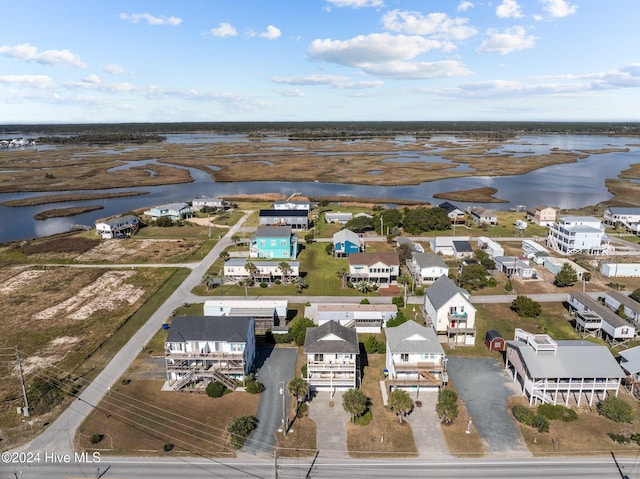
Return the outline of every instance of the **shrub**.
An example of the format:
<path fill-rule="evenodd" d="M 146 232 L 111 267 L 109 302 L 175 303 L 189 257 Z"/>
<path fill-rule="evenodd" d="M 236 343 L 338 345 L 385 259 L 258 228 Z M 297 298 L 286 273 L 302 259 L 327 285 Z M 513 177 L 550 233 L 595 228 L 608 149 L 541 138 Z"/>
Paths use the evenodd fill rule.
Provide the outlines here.
<path fill-rule="evenodd" d="M 298 413 L 297 413 L 299 417 L 302 417 L 306 415 L 308 411 L 308 404 L 303 402 L 304 403 L 300 403 L 298 409 Z"/>
<path fill-rule="evenodd" d="M 246 380 L 246 391 L 251 394 L 259 394 L 265 390 L 265 385 L 256 380 L 254 375 L 250 374 Z"/>
<path fill-rule="evenodd" d="M 280 285 L 281 284 L 281 280 L 279 279 L 275 279 L 274 283 L 277 285 Z"/>
<path fill-rule="evenodd" d="M 415 295 L 419 297 L 424 295 L 424 288 L 422 287 L 416 287 L 415 290 Z"/>
<path fill-rule="evenodd" d="M 626 436 L 622 434 L 612 433 L 608 433 L 607 435 L 615 442 L 621 444 L 627 444 L 631 442 L 632 438 Z"/>
<path fill-rule="evenodd" d="M 166 443 L 163 447 L 163 448 L 165 452 L 169 452 L 174 449 L 174 444 L 170 443 Z"/>
<path fill-rule="evenodd" d="M 520 422 L 526 425 L 531 425 L 533 421 L 534 413 L 533 411 L 525 406 L 521 405 L 514 405 L 512 408 L 512 413 L 515 418 Z"/>
<path fill-rule="evenodd" d="M 225 386 L 221 383 L 217 381 L 211 381 L 207 386 L 205 391 L 208 396 L 214 398 L 218 398 L 223 396 L 225 390 Z"/>
<path fill-rule="evenodd" d="M 261 282 L 260 284 L 260 288 L 267 288 L 268 286 L 269 285 L 265 282 Z"/>
<path fill-rule="evenodd" d="M 227 431 L 230 435 L 230 441 L 234 448 L 239 449 L 244 445 L 248 436 L 256 426 L 256 417 L 244 415 L 233 419 L 227 427 Z"/>
<path fill-rule="evenodd" d="M 305 363 L 301 368 L 301 374 L 303 378 L 307 378 L 308 369 L 308 365 Z"/>
<path fill-rule="evenodd" d="M 370 304 L 370 302 L 367 298 L 363 298 L 362 300 L 361 298 L 360 304 Z"/>
<path fill-rule="evenodd" d="M 275 343 L 278 344 L 284 344 L 289 343 L 293 340 L 290 333 L 286 333 L 284 334 L 274 334 L 273 337 Z"/>
<path fill-rule="evenodd" d="M 537 302 L 526 296 L 518 295 L 512 302 L 510 308 L 518 314 L 518 316 L 532 318 L 536 317 L 540 315 L 542 310 L 541 305 Z"/>
<path fill-rule="evenodd" d="M 95 444 L 94 445 L 99 443 L 103 440 L 104 436 L 103 434 L 99 434 L 95 433 L 97 434 L 93 434 L 90 439 L 91 444 Z"/>
<path fill-rule="evenodd" d="M 386 348 L 384 342 L 380 340 L 374 335 L 370 335 L 364 338 L 363 343 L 365 350 L 368 354 L 381 353 L 385 352 Z"/>
<path fill-rule="evenodd" d="M 623 422 L 632 423 L 634 416 L 634 412 L 632 406 L 623 399 L 611 396 L 598 403 L 597 408 L 599 414 L 615 422 Z"/>
<path fill-rule="evenodd" d="M 360 416 L 355 420 L 355 424 L 359 425 L 360 426 L 367 426 L 372 420 L 372 412 L 369 408 L 364 414 Z"/>
<path fill-rule="evenodd" d="M 396 296 L 392 298 L 392 304 L 396 305 L 399 309 L 400 308 L 404 307 L 404 301 L 403 297 L 399 296 Z"/>
<path fill-rule="evenodd" d="M 533 418 L 531 425 L 533 427 L 539 431 L 537 432 L 548 432 L 549 430 L 549 421 L 543 416 L 539 414 L 536 414 Z"/>
<path fill-rule="evenodd" d="M 538 407 L 538 414 L 539 414 L 550 420 L 560 420 L 563 422 L 570 422 L 574 421 L 578 419 L 578 414 L 573 410 L 565 407 L 561 405 L 543 404 Z"/>

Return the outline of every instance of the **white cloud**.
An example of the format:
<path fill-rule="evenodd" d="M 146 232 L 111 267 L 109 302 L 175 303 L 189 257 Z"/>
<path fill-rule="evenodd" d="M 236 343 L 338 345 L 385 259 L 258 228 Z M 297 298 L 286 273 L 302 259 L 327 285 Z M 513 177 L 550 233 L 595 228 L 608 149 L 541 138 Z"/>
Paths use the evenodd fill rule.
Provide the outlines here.
<path fill-rule="evenodd" d="M 415 35 L 431 35 L 437 37 L 458 40 L 462 40 L 472 36 L 477 33 L 476 29 L 467 25 L 469 19 L 463 18 L 450 18 L 446 13 L 432 13 L 425 15 L 416 12 L 393 10 L 385 14 L 382 18 L 382 23 L 385 29 L 397 32 Z"/>
<path fill-rule="evenodd" d="M 462 0 L 457 7 L 457 10 L 460 11 L 466 11 L 474 6 L 472 2 L 466 0 Z"/>
<path fill-rule="evenodd" d="M 279 94 L 284 97 L 303 97 L 305 96 L 303 91 L 297 88 L 291 88 L 289 89 L 282 89 L 274 90 Z"/>
<path fill-rule="evenodd" d="M 103 69 L 103 71 L 112 75 L 119 75 L 131 73 L 132 72 L 127 71 L 124 67 L 116 64 L 107 64 Z"/>
<path fill-rule="evenodd" d="M 26 61 L 32 61 L 43 64 L 58 66 L 69 66 L 82 69 L 87 68 L 87 65 L 81 61 L 80 57 L 69 50 L 49 50 L 38 52 L 37 48 L 29 44 L 19 44 L 14 46 L 0 46 L 0 54 L 10 57 Z"/>
<path fill-rule="evenodd" d="M 502 0 L 502 3 L 497 7 L 496 12 L 497 16 L 501 18 L 520 18 L 523 16 L 521 12 L 521 7 L 516 0 Z"/>
<path fill-rule="evenodd" d="M 566 0 L 540 0 L 543 5 L 544 10 L 549 13 L 553 17 L 560 18 L 576 13 L 578 6 L 569 4 Z"/>
<path fill-rule="evenodd" d="M 210 30 L 210 32 L 213 36 L 224 38 L 224 37 L 235 36 L 237 35 L 237 30 L 229 23 L 224 22 L 219 24 L 219 26 Z"/>
<path fill-rule="evenodd" d="M 383 81 L 353 81 L 348 77 L 344 76 L 322 75 L 306 75 L 308 76 L 290 77 L 284 77 L 278 76 L 270 78 L 274 83 L 305 86 L 312 86 L 325 85 L 340 89 L 360 89 L 375 88 L 383 85 Z"/>
<path fill-rule="evenodd" d="M 0 84 L 8 84 L 22 86 L 26 86 L 41 89 L 50 89 L 55 87 L 56 85 L 52 78 L 46 75 L 0 75 Z"/>
<path fill-rule="evenodd" d="M 504 55 L 514 51 L 532 48 L 535 44 L 536 37 L 527 34 L 525 28 L 521 26 L 516 26 L 501 32 L 489 30 L 489 38 L 483 41 L 476 51 L 482 53 L 498 53 Z"/>
<path fill-rule="evenodd" d="M 281 30 L 276 27 L 272 25 L 268 25 L 266 31 L 257 35 L 260 37 L 265 38 L 271 40 L 278 39 L 281 35 Z"/>
<path fill-rule="evenodd" d="M 132 14 L 122 13 L 119 16 L 120 19 L 132 22 L 133 23 L 139 23 L 142 21 L 146 21 L 147 24 L 153 26 L 162 25 L 177 26 L 182 23 L 182 19 L 174 16 L 169 17 L 163 16 L 155 16 L 148 13 L 136 13 Z"/>
<path fill-rule="evenodd" d="M 86 77 L 82 79 L 82 81 L 87 83 L 94 84 L 100 84 L 101 82 L 101 80 L 98 75 L 94 74 L 91 74 Z"/>
<path fill-rule="evenodd" d="M 393 61 L 379 64 L 365 64 L 361 65 L 362 70 L 369 74 L 385 78 L 394 79 L 421 80 L 425 79 L 444 78 L 463 76 L 473 73 L 459 61 L 418 62 Z"/>
<path fill-rule="evenodd" d="M 327 0 L 327 2 L 337 7 L 349 7 L 358 9 L 364 7 L 380 7 L 384 6 L 383 0 Z"/>
<path fill-rule="evenodd" d="M 308 50 L 309 55 L 315 59 L 350 66 L 359 66 L 363 64 L 380 63 L 391 61 L 411 59 L 422 53 L 436 49 L 446 49 L 451 44 L 435 40 L 426 39 L 420 36 L 393 35 L 388 33 L 363 35 L 346 40 L 317 39 L 312 42 Z"/>

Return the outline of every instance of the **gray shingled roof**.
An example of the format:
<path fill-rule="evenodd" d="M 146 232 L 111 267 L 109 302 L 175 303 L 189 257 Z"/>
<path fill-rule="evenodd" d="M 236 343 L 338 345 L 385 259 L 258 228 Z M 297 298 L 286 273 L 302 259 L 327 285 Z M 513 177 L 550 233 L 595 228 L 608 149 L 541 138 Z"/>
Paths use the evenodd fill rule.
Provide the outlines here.
<path fill-rule="evenodd" d="M 394 265 L 399 266 L 399 255 L 396 253 L 357 253 L 349 255 L 349 265 L 372 265 L 378 262 L 381 262 L 389 266 L 393 266 Z"/>
<path fill-rule="evenodd" d="M 413 253 L 413 257 L 416 264 L 421 268 L 436 267 L 447 268 L 446 264 L 437 254 L 429 253 Z"/>
<path fill-rule="evenodd" d="M 507 346 L 518 350 L 532 378 L 624 378 L 625 374 L 609 351 L 607 347 L 583 340 L 571 340 L 557 341 L 558 345 L 555 354 L 551 351 L 536 352 L 533 347 L 521 341 L 507 341 Z"/>
<path fill-rule="evenodd" d="M 465 289 L 457 287 L 447 276 L 444 275 L 439 278 L 430 286 L 426 289 L 425 294 L 427 298 L 432 305 L 437 310 L 455 295 L 459 293 L 463 295 L 463 297 L 467 298 L 468 293 Z"/>
<path fill-rule="evenodd" d="M 444 354 L 444 351 L 433 328 L 429 328 L 420 325 L 414 321 L 409 320 L 396 327 L 388 328 L 385 331 L 389 349 L 392 354 L 405 353 L 421 353 Z"/>
<path fill-rule="evenodd" d="M 359 354 L 359 347 L 357 333 L 355 328 L 345 327 L 334 321 L 329 321 L 320 326 L 307 328 L 305 337 L 304 350 L 305 354 L 326 353 L 336 353 L 341 354 L 352 353 Z M 332 336 L 339 338 L 337 339 L 326 339 Z"/>
<path fill-rule="evenodd" d="M 348 241 L 355 245 L 359 245 L 359 238 L 358 234 L 350 230 L 346 229 L 342 229 L 334 234 L 332 240 L 334 244 L 343 242 Z"/>
<path fill-rule="evenodd" d="M 176 316 L 171 323 L 166 342 L 207 341 L 238 342 L 247 342 L 247 333 L 253 330 L 253 319 L 248 317 L 199 316 Z"/>
<path fill-rule="evenodd" d="M 291 226 L 258 226 L 255 233 L 254 237 L 267 238 L 289 238 L 291 235 Z"/>

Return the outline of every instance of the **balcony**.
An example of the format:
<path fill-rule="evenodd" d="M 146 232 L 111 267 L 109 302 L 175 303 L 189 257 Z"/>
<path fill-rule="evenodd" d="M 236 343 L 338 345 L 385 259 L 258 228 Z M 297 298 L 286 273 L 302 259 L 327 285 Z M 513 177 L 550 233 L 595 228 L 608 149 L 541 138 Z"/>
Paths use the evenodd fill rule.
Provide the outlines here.
<path fill-rule="evenodd" d="M 417 373 L 429 371 L 438 372 L 442 372 L 444 369 L 444 365 L 442 360 L 430 361 L 420 361 L 416 362 L 404 361 L 393 361 L 394 369 L 398 372 L 409 373 L 413 372 Z"/>
<path fill-rule="evenodd" d="M 197 360 L 220 361 L 244 361 L 244 351 L 236 352 L 211 352 L 207 353 L 201 352 L 189 352 L 169 350 L 165 350 L 165 356 L 167 359 L 184 360 Z"/>

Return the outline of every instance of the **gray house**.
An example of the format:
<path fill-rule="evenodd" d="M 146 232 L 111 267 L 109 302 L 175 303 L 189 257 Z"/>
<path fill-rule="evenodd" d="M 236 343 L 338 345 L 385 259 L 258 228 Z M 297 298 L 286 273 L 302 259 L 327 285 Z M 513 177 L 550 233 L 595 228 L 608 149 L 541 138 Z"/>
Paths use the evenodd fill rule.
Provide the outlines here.
<path fill-rule="evenodd" d="M 309 226 L 308 213 L 306 210 L 299 210 L 295 209 L 285 210 L 267 209 L 269 210 L 260 210 L 259 215 L 259 224 L 262 226 L 289 226 L 295 230 L 307 230 Z"/>

